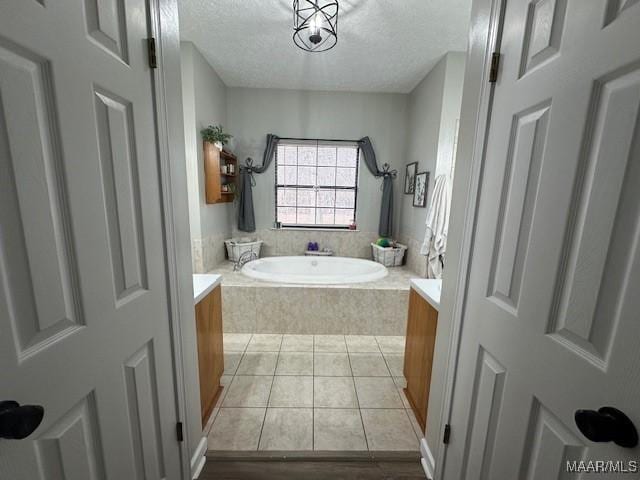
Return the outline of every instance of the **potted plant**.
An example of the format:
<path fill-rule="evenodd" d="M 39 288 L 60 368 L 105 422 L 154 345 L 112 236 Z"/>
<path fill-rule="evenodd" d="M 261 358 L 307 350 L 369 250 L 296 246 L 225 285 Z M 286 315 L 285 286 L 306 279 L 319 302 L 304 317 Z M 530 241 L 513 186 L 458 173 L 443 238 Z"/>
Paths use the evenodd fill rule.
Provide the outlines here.
<path fill-rule="evenodd" d="M 209 125 L 208 127 L 201 130 L 201 134 L 205 142 L 209 142 L 215 144 L 218 149 L 222 150 L 223 146 L 227 144 L 232 135 L 224 132 L 222 125 Z"/>

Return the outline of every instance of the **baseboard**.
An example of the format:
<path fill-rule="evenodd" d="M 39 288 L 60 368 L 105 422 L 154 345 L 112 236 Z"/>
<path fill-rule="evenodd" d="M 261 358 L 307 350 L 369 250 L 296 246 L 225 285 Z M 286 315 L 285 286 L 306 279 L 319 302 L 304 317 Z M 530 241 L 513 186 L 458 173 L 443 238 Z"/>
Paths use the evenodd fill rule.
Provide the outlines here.
<path fill-rule="evenodd" d="M 198 478 L 204 466 L 206 461 L 207 443 L 207 437 L 203 437 L 200 441 L 193 456 L 191 460 L 191 475 L 193 480 Z"/>
<path fill-rule="evenodd" d="M 435 462 L 434 457 L 429 448 L 425 438 L 422 438 L 420 442 L 420 451 L 422 455 L 421 464 L 426 475 L 429 480 L 435 480 Z"/>

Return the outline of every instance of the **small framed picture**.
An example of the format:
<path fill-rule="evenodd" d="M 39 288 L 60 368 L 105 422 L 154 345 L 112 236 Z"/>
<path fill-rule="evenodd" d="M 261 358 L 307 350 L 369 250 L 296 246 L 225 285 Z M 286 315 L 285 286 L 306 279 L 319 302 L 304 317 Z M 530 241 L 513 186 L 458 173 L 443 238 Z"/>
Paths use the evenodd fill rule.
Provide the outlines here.
<path fill-rule="evenodd" d="M 415 187 L 415 178 L 417 170 L 418 162 L 413 162 L 406 165 L 405 179 L 404 194 L 413 194 Z"/>
<path fill-rule="evenodd" d="M 415 184 L 413 202 L 413 207 L 426 207 L 427 194 L 429 178 L 429 172 L 423 172 L 415 174 Z"/>

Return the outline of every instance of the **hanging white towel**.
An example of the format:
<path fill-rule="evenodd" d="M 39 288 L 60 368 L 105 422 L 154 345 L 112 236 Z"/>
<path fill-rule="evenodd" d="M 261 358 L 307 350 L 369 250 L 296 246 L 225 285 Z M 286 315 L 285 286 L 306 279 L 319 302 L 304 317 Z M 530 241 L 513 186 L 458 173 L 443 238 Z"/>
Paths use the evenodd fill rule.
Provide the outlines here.
<path fill-rule="evenodd" d="M 427 256 L 427 278 L 441 278 L 446 247 L 450 204 L 448 179 L 448 175 L 440 175 L 435 180 L 435 185 L 428 211 L 426 221 L 426 229 L 425 238 L 420 253 Z"/>

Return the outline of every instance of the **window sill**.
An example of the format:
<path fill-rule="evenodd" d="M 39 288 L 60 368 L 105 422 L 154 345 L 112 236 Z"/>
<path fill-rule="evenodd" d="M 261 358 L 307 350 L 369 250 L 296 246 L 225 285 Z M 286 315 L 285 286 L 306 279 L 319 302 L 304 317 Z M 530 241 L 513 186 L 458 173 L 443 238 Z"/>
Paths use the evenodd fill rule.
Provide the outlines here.
<path fill-rule="evenodd" d="M 294 231 L 311 232 L 315 231 L 328 232 L 334 232 L 339 233 L 352 232 L 356 233 L 362 231 L 358 229 L 341 229 L 333 228 L 311 227 L 289 227 L 273 228 L 273 227 L 269 229 L 272 231 Z"/>

